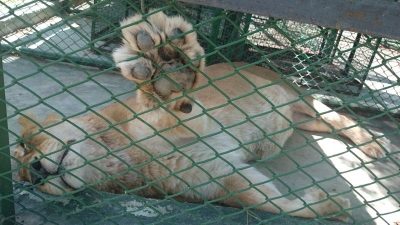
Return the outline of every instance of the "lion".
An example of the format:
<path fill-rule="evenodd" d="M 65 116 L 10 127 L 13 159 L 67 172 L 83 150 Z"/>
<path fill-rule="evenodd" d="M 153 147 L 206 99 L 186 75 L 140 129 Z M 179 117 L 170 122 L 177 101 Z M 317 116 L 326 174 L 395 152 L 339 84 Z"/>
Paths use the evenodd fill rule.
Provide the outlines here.
<path fill-rule="evenodd" d="M 329 198 L 324 190 L 309 190 L 303 197 L 291 200 L 284 198 L 278 189 L 270 182 L 265 183 L 270 179 L 252 166 L 253 161 L 266 159 L 278 154 L 291 135 L 294 127 L 308 131 L 336 133 L 348 138 L 369 156 L 376 158 L 383 156 L 391 150 L 388 138 L 380 137 L 361 127 L 351 119 L 338 113 L 291 84 L 276 73 L 265 68 L 244 63 L 221 63 L 205 67 L 205 52 L 198 42 L 192 25 L 179 16 L 168 16 L 162 12 L 152 11 L 149 16 L 134 15 L 120 22 L 124 42 L 111 54 L 124 77 L 135 82 L 138 86 L 137 94 L 124 102 L 116 102 L 95 113 L 66 119 L 50 114 L 44 121 L 38 122 L 33 115 L 23 115 L 18 119 L 22 127 L 20 142 L 13 154 L 21 163 L 19 174 L 20 180 L 30 182 L 41 191 L 50 194 L 59 195 L 91 186 L 98 190 L 115 193 L 131 193 L 146 197 L 164 198 L 169 195 L 180 201 L 193 202 L 214 201 L 232 207 L 254 207 L 254 209 L 276 213 L 286 212 L 293 216 L 313 218 L 335 214 L 334 219 L 347 221 L 350 204 L 349 200 L 338 196 Z"/>

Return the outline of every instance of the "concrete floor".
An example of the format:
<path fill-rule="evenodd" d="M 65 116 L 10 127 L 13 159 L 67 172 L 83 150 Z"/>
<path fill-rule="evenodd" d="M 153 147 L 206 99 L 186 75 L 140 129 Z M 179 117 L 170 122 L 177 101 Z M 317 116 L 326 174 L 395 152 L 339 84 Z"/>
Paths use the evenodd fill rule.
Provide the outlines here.
<path fill-rule="evenodd" d="M 329 192 L 344 193 L 343 196 L 350 199 L 353 207 L 353 222 L 360 222 L 374 220 L 368 224 L 392 224 L 400 221 L 400 214 L 399 209 L 400 195 L 399 191 L 400 183 L 399 170 L 400 154 L 393 154 L 390 159 L 372 161 L 358 150 L 351 148 L 352 144 L 347 140 L 325 134 L 305 132 L 298 132 L 293 135 L 285 147 L 284 154 L 259 166 L 259 169 L 272 176 L 277 177 L 274 181 L 283 192 L 289 188 L 295 191 L 311 185 L 315 179 L 319 186 Z M 6 90 L 6 99 L 9 104 L 7 111 L 9 116 L 10 143 L 15 143 L 20 127 L 17 122 L 17 112 L 22 109 L 29 108 L 37 114 L 39 119 L 56 110 L 67 116 L 86 111 L 87 106 L 96 105 L 103 102 L 107 103 L 95 107 L 94 111 L 110 103 L 113 95 L 121 99 L 134 95 L 132 83 L 126 81 L 116 72 L 104 72 L 95 68 L 85 67 L 84 70 L 73 65 L 60 63 L 56 64 L 47 61 L 11 55 L 3 58 L 6 86 L 10 85 Z M 398 129 L 393 122 L 379 120 L 366 123 L 372 130 L 389 134 L 388 138 L 392 141 L 393 151 L 400 151 L 400 137 Z M 287 151 L 297 146 L 302 145 L 310 141 L 312 145 L 293 151 Z M 68 92 L 60 92 L 63 85 L 72 85 Z M 339 153 L 343 153 L 324 160 L 323 156 L 331 156 Z M 38 97 L 45 98 L 45 102 L 40 102 Z M 302 170 L 297 170 L 298 165 L 304 166 Z M 43 66 L 43 70 L 38 70 L 38 66 Z M 81 100 L 77 100 L 74 96 L 79 96 Z M 41 103 L 34 107 L 30 107 L 36 103 Z M 302 194 L 302 190 L 296 193 Z M 391 177 L 392 173 L 397 176 Z"/>

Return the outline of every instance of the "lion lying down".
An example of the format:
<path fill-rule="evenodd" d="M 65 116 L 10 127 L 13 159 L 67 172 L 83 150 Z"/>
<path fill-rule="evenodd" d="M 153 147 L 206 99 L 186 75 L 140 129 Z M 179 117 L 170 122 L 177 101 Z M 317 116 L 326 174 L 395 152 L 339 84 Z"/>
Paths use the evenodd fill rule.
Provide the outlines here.
<path fill-rule="evenodd" d="M 350 206 L 349 201 L 341 197 L 328 198 L 323 190 L 312 190 L 300 199 L 289 200 L 282 197 L 280 192 L 271 182 L 265 183 L 269 178 L 250 166 L 247 162 L 276 155 L 291 135 L 293 125 L 300 129 L 319 132 L 336 132 L 352 140 L 366 154 L 372 157 L 380 157 L 389 151 L 389 141 L 383 137 L 374 141 L 371 133 L 357 125 L 354 121 L 333 111 L 325 105 L 309 96 L 299 100 L 300 90 L 294 90 L 277 74 L 264 68 L 238 63 L 233 67 L 225 62 L 204 68 L 204 51 L 197 41 L 196 32 L 191 32 L 192 26 L 180 17 L 168 17 L 161 12 L 152 14 L 144 22 L 139 14 L 121 22 L 124 43 L 112 54 L 124 77 L 141 85 L 137 95 L 122 103 L 115 103 L 96 113 L 63 121 L 55 115 L 49 115 L 39 126 L 25 115 L 19 119 L 22 129 L 21 142 L 14 155 L 23 165 L 19 171 L 20 179 L 36 185 L 38 189 L 49 194 L 60 195 L 69 191 L 91 186 L 99 190 L 116 193 L 130 192 L 147 197 L 163 197 L 171 194 L 181 201 L 198 202 L 215 199 L 228 206 L 239 207 L 255 205 L 255 209 L 278 213 L 282 211 L 301 217 L 314 217 L 334 214 Z M 334 218 L 341 220 L 348 219 L 345 212 Z M 316 119 L 298 122 L 311 117 Z M 186 90 L 199 89 L 191 93 Z"/>

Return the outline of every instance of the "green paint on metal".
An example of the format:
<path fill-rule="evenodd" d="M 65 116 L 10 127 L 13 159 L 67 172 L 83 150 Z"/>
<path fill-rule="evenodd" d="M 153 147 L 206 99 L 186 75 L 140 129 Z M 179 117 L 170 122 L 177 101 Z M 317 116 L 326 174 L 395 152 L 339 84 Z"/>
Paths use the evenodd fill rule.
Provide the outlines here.
<path fill-rule="evenodd" d="M 1 60 L 0 63 L 0 223 L 6 225 L 10 225 L 15 223 L 15 219 L 13 188 L 13 184 L 10 152 L 8 130 L 6 107 L 7 106 L 6 102 L 4 84 L 3 69 L 3 65 Z"/>

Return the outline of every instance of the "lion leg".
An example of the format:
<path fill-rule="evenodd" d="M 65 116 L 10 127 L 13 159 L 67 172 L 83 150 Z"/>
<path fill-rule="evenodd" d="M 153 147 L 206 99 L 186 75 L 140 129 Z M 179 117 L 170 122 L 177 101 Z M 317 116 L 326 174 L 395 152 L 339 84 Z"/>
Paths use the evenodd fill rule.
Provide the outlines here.
<path fill-rule="evenodd" d="M 272 183 L 264 184 L 259 184 L 269 179 L 262 174 L 254 169 L 239 172 L 242 174 L 234 174 L 224 178 L 223 183 L 226 189 L 222 189 L 217 198 L 224 196 L 230 196 L 220 201 L 220 202 L 227 205 L 241 208 L 245 206 L 256 206 L 255 209 L 276 213 L 280 213 L 285 212 L 292 216 L 311 218 L 315 218 L 319 216 L 325 216 L 340 213 L 331 219 L 347 221 L 348 217 L 347 213 L 341 213 L 342 209 L 350 207 L 350 204 L 349 200 L 341 197 L 335 197 L 328 199 L 326 193 L 321 190 L 317 190 L 311 191 L 301 198 L 298 198 L 291 200 L 281 197 L 282 195 Z M 225 191 L 229 189 L 229 193 Z M 235 194 L 228 194 L 238 192 Z"/>
<path fill-rule="evenodd" d="M 239 162 L 236 155 L 232 157 L 228 153 L 225 159 L 229 161 L 229 165 L 223 160 L 215 159 L 206 163 L 201 163 L 201 169 L 197 166 L 193 166 L 192 159 L 195 162 L 202 161 L 209 157 L 201 158 L 196 158 L 196 154 L 190 156 L 192 160 L 188 160 L 187 156 L 177 155 L 172 155 L 165 158 L 159 159 L 159 162 L 152 162 L 144 166 L 141 171 L 148 179 L 154 182 L 146 188 L 138 190 L 137 194 L 145 196 L 173 195 L 183 201 L 196 202 L 207 200 L 216 200 L 221 203 L 230 206 L 240 208 L 254 206 L 254 209 L 276 213 L 280 213 L 284 212 L 294 216 L 313 218 L 320 216 L 326 216 L 334 214 L 338 214 L 334 219 L 346 221 L 348 215 L 345 213 L 341 213 L 342 209 L 350 207 L 349 201 L 341 197 L 333 197 L 328 199 L 327 194 L 321 190 L 316 190 L 308 192 L 305 196 L 293 200 L 285 199 L 272 182 L 264 183 L 271 179 L 264 175 L 253 167 L 244 169 L 250 165 Z"/>
<path fill-rule="evenodd" d="M 320 132 L 326 132 L 331 133 L 337 131 L 341 135 L 350 139 L 357 145 L 359 149 L 369 156 L 375 158 L 379 158 L 385 156 L 386 152 L 390 152 L 390 140 L 384 137 L 377 139 L 375 138 L 373 133 L 365 129 L 351 119 L 332 110 L 332 109 L 321 102 L 311 97 L 307 97 L 302 101 L 296 102 L 294 109 L 297 113 L 301 113 L 318 119 L 296 125 L 297 128 L 309 131 Z"/>

